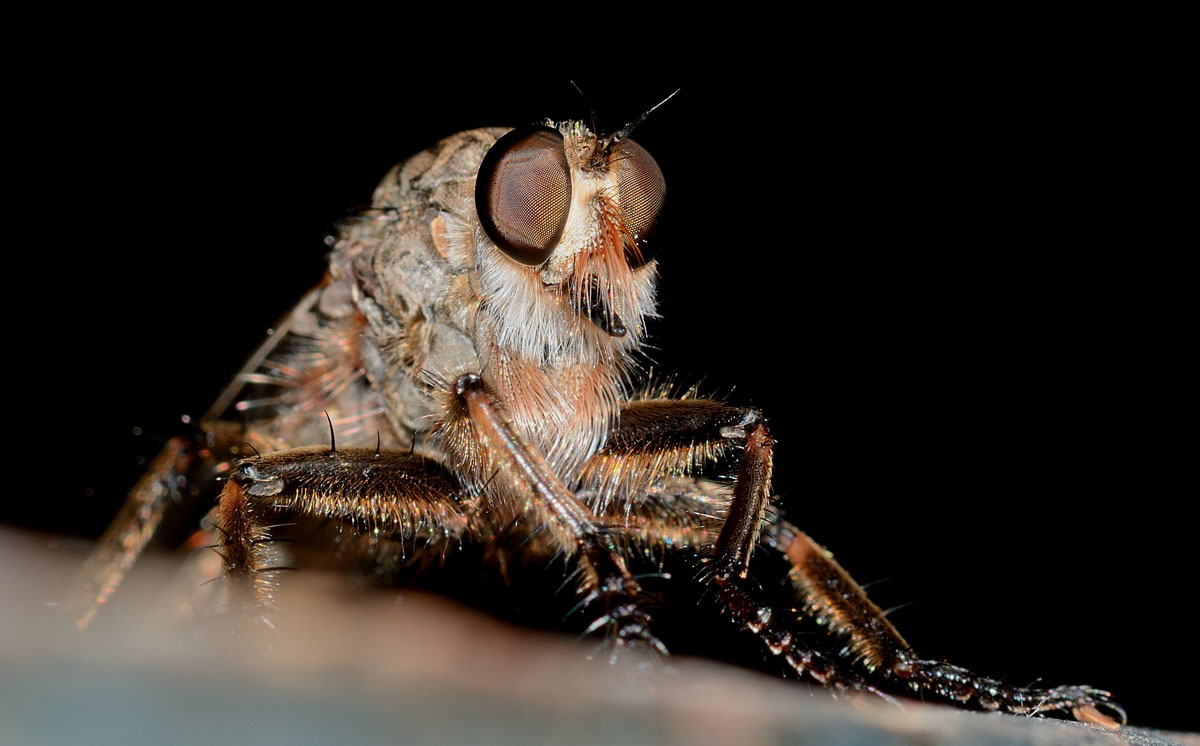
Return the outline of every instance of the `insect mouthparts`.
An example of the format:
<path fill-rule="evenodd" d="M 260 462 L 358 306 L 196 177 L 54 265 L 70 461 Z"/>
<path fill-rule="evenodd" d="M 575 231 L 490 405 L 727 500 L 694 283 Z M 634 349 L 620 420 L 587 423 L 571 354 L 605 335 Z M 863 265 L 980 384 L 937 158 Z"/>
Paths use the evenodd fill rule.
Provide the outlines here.
<path fill-rule="evenodd" d="M 595 324 L 610 335 L 619 338 L 624 337 L 628 330 L 621 318 L 611 307 L 610 298 L 596 275 L 591 274 L 584 277 L 584 286 L 579 292 L 572 288 L 571 296 L 577 299 L 573 306 L 577 313 Z"/>

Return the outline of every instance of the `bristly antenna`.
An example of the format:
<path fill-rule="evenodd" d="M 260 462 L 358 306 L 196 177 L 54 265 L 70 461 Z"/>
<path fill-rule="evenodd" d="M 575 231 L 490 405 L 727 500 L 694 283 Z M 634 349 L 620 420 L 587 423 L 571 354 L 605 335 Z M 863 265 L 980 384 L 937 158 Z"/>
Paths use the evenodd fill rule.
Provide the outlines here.
<path fill-rule="evenodd" d="M 657 104 L 646 111 L 634 120 L 628 123 L 616 131 L 610 134 L 599 138 L 604 150 L 619 142 L 630 135 L 633 131 L 645 121 L 648 116 L 676 95 L 682 89 L 678 88 Z"/>
<path fill-rule="evenodd" d="M 334 429 L 331 418 L 327 410 L 324 411 L 329 426 L 330 434 L 330 442 L 331 440 L 330 449 L 328 455 L 330 457 L 336 457 L 338 454 L 336 447 Z"/>
<path fill-rule="evenodd" d="M 379 430 L 377 430 L 377 445 L 375 450 L 374 457 L 377 459 L 381 457 L 381 435 Z"/>
<path fill-rule="evenodd" d="M 573 86 L 588 107 L 591 127 L 591 132 L 596 133 L 598 130 L 597 118 L 595 108 L 579 86 L 575 82 L 574 80 L 570 80 L 571 85 Z"/>
<path fill-rule="evenodd" d="M 261 455 L 258 451 L 256 447 L 254 447 L 251 443 L 247 441 L 243 441 L 243 445 L 249 448 L 254 451 L 256 457 L 261 459 Z"/>

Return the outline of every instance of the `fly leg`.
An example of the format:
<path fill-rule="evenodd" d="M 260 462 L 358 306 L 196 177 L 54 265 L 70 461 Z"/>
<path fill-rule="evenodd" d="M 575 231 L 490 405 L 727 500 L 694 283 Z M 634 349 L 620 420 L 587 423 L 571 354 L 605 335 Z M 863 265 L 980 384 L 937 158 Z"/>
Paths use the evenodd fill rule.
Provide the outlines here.
<path fill-rule="evenodd" d="M 497 494 L 505 494 L 538 514 L 538 525 L 547 527 L 551 545 L 566 556 L 575 558 L 578 566 L 580 607 L 599 607 L 602 614 L 587 628 L 587 633 L 604 630 L 615 654 L 621 646 L 630 645 L 666 653 L 666 648 L 651 631 L 649 615 L 642 609 L 647 598 L 614 547 L 610 531 L 585 504 L 559 480 L 540 453 L 522 440 L 511 426 L 499 400 L 490 393 L 480 376 L 467 373 L 454 382 L 457 401 L 481 446 L 484 471 L 493 471 L 499 483 L 493 487 Z"/>
<path fill-rule="evenodd" d="M 67 611 L 75 617 L 75 625 L 81 629 L 89 625 L 101 606 L 107 602 L 170 513 L 178 506 L 203 500 L 190 500 L 189 485 L 206 485 L 228 470 L 231 459 L 240 453 L 241 428 L 231 423 L 213 422 L 202 424 L 196 437 L 179 436 L 169 440 L 128 494 L 124 504 L 81 569 L 68 593 Z"/>
<path fill-rule="evenodd" d="M 803 646 L 782 618 L 763 602 L 749 575 L 749 565 L 771 497 L 772 439 L 759 411 L 734 407 L 703 399 L 633 401 L 622 410 L 620 427 L 611 434 L 607 445 L 586 467 L 584 481 L 599 496 L 598 501 L 615 514 L 622 508 L 606 504 L 618 494 L 645 496 L 651 484 L 672 476 L 685 477 L 699 472 L 707 464 L 727 456 L 741 440 L 743 447 L 738 476 L 726 509 L 721 512 L 701 490 L 680 501 L 666 501 L 657 521 L 643 514 L 643 504 L 626 506 L 627 525 L 637 518 L 637 525 L 628 525 L 628 534 L 644 545 L 657 541 L 700 542 L 707 551 L 705 574 L 714 586 L 717 600 L 736 624 L 758 637 L 766 649 L 798 675 L 809 678 L 835 691 L 863 691 L 890 699 L 846 664 Z M 692 523 L 702 530 L 682 531 L 672 516 L 689 502 L 698 507 Z"/>
<path fill-rule="evenodd" d="M 771 497 L 773 443 L 768 429 L 759 416 L 746 425 L 744 451 L 728 513 L 714 547 L 711 559 L 712 577 L 718 599 L 728 610 L 736 623 L 758 636 L 773 655 L 781 657 L 797 673 L 810 678 L 835 691 L 862 691 L 891 699 L 855 672 L 834 660 L 801 645 L 784 624 L 780 624 L 773 609 L 758 599 L 749 576 L 750 561 L 757 543 Z"/>
<path fill-rule="evenodd" d="M 941 698 L 990 710 L 1001 710 L 1024 715 L 1036 715 L 1060 711 L 1079 720 L 1115 728 L 1126 720 L 1123 709 L 1111 700 L 1111 693 L 1086 686 L 1064 686 L 1048 689 L 1014 687 L 944 662 L 920 659 L 852 577 L 821 547 L 790 523 L 778 519 L 767 530 L 764 543 L 784 554 L 792 565 L 789 577 L 799 596 L 804 599 L 804 610 L 810 616 L 823 620 L 836 633 L 848 640 L 846 651 L 868 670 L 905 682 L 913 691 L 933 694 Z"/>
<path fill-rule="evenodd" d="M 764 544 L 782 553 L 793 566 L 789 576 L 798 595 L 804 600 L 803 611 L 849 641 L 843 650 L 869 673 L 902 682 L 914 690 L 959 703 L 1029 715 L 1063 712 L 1081 720 L 1114 727 L 1126 716 L 1108 692 L 1080 685 L 1043 689 L 1013 687 L 947 663 L 920 659 L 856 582 L 828 554 L 787 521 L 769 517 L 772 447 L 769 433 L 757 410 L 736 408 L 703 399 L 659 400 L 632 401 L 622 412 L 621 425 L 588 468 L 589 487 L 604 499 L 617 483 L 634 495 L 643 494 L 650 482 L 672 475 L 688 475 L 700 471 L 705 463 L 721 458 L 736 439 L 745 443 L 732 499 L 709 558 L 709 569 L 719 599 L 740 625 L 758 635 L 773 654 L 784 656 L 794 669 L 836 689 L 876 690 L 851 671 L 816 653 L 797 650 L 794 636 L 778 624 L 772 609 L 757 602 L 748 580 L 750 560 L 757 545 Z M 645 543 L 661 531 L 672 538 L 679 536 L 668 523 L 640 528 Z M 641 483 L 630 485 L 633 473 Z"/>
<path fill-rule="evenodd" d="M 390 539 L 460 539 L 470 531 L 469 506 L 456 479 L 435 461 L 410 453 L 363 448 L 331 448 L 322 446 L 291 449 L 240 461 L 220 496 L 217 513 L 218 551 L 224 562 L 224 579 L 228 588 L 230 612 L 270 623 L 264 613 L 271 607 L 278 573 L 285 569 L 286 558 L 271 537 L 271 515 L 280 513 L 334 520 L 356 531 Z"/>

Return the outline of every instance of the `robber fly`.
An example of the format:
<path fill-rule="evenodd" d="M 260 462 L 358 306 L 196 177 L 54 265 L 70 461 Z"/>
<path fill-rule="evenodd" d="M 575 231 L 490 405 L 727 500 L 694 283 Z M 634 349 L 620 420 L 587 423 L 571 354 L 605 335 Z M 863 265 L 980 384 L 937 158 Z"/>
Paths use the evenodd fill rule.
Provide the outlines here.
<path fill-rule="evenodd" d="M 205 505 L 208 486 L 221 486 L 196 544 L 210 543 L 221 558 L 227 608 L 253 620 L 285 582 L 281 570 L 313 559 L 277 541 L 293 523 L 331 524 L 359 541 L 360 558 L 379 578 L 393 578 L 407 559 L 403 546 L 441 557 L 449 544 L 483 547 L 482 557 L 503 564 L 566 562 L 581 627 L 612 645 L 666 654 L 641 575 L 670 555 L 691 568 L 674 579 L 703 586 L 704 606 L 759 643 L 779 668 L 841 692 L 909 691 L 972 708 L 1071 717 L 1115 727 L 1125 714 L 1106 692 L 1084 686 L 1014 687 L 950 664 L 921 658 L 830 554 L 772 509 L 773 440 L 763 412 L 647 383 L 642 359 L 647 320 L 655 315 L 657 224 L 667 189 L 655 158 L 629 137 L 640 119 L 611 133 L 578 121 L 473 130 L 450 136 L 392 169 L 376 189 L 371 206 L 339 224 L 325 277 L 280 322 L 198 424 L 198 436 L 170 440 L 135 487 L 84 570 L 75 610 L 81 627 L 90 621 L 176 504 Z M 791 612 L 769 601 L 749 576 L 765 557 L 785 566 Z M 841 655 L 816 650 L 799 632 L 813 623 L 841 644 Z"/>

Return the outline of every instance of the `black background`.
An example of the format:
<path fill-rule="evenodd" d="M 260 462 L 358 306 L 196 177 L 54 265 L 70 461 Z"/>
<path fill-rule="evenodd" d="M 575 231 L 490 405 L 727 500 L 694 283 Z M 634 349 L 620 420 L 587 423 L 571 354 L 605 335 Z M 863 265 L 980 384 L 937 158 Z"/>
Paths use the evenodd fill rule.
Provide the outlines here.
<path fill-rule="evenodd" d="M 1168 273 L 1137 238 L 1136 186 L 1123 177 L 1139 146 L 1122 124 L 1136 101 L 1119 53 L 1027 38 L 1020 44 L 838 47 L 768 60 L 669 65 L 649 75 L 632 61 L 536 74 L 505 58 L 472 63 L 472 73 L 421 68 L 416 50 L 386 65 L 178 54 L 168 47 L 114 52 L 45 88 L 25 116 L 42 131 L 27 151 L 43 164 L 27 195 L 39 208 L 12 279 L 42 298 L 19 313 L 15 420 L 34 446 L 20 469 L 36 487 L 5 498 L 7 520 L 52 533 L 97 536 L 160 441 L 181 431 L 180 414 L 200 415 L 274 320 L 321 276 L 328 223 L 368 198 L 387 167 L 455 130 L 587 115 L 567 80 L 574 77 L 609 128 L 683 88 L 634 135 L 658 160 L 667 178 L 669 221 L 661 238 L 661 320 L 652 327 L 655 360 L 705 389 L 765 409 L 778 442 L 775 483 L 789 517 L 829 548 L 861 582 L 891 578 L 870 591 L 883 607 L 911 603 L 892 618 L 917 650 L 1021 683 L 1088 683 L 1112 689 L 1139 725 L 1187 727 L 1178 686 L 1195 657 L 1180 600 L 1196 569 L 1181 479 L 1184 449 L 1176 431 L 1184 391 L 1175 354 L 1183 340 Z"/>

